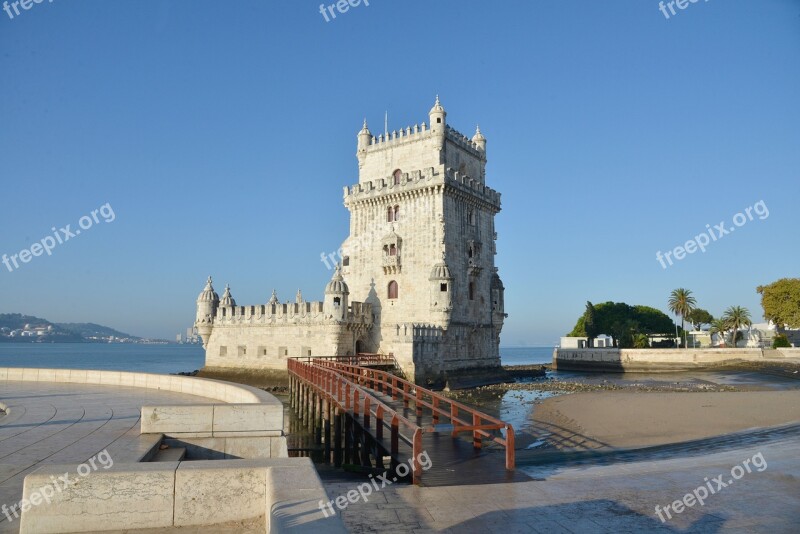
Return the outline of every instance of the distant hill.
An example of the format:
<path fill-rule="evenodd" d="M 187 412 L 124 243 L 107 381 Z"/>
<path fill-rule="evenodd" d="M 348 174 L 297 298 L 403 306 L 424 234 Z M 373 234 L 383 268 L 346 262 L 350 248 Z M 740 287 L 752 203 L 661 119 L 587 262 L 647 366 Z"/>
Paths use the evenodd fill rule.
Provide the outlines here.
<path fill-rule="evenodd" d="M 101 337 L 107 337 L 111 336 L 121 338 L 140 339 L 140 338 L 116 330 L 112 328 L 92 323 L 53 323 L 59 328 L 72 333 L 77 334 L 84 338 Z"/>
<path fill-rule="evenodd" d="M 16 314 L 0 314 L 0 342 L 6 341 L 21 342 L 104 342 L 125 340 L 127 342 L 140 342 L 142 338 L 121 332 L 112 328 L 92 323 L 52 323 L 43 318 L 15 313 Z"/>

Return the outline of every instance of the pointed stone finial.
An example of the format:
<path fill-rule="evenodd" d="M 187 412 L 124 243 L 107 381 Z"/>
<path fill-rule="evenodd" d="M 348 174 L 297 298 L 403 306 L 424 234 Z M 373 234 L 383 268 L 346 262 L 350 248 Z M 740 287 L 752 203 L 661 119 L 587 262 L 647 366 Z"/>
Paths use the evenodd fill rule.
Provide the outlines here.
<path fill-rule="evenodd" d="M 272 292 L 271 298 L 269 299 L 268 304 L 273 305 L 278 304 L 278 299 L 277 294 L 275 289 L 273 289 Z"/>
<path fill-rule="evenodd" d="M 298 303 L 298 304 L 303 302 L 303 299 L 302 294 L 300 289 L 298 288 L 296 296 L 296 303 Z"/>
<path fill-rule="evenodd" d="M 438 93 L 436 96 L 435 105 L 440 105 L 440 101 Z"/>

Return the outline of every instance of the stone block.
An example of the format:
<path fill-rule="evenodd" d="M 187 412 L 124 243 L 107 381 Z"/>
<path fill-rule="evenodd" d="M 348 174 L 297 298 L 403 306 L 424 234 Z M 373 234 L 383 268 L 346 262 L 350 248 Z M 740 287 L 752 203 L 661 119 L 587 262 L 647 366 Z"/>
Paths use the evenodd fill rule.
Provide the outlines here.
<path fill-rule="evenodd" d="M 41 534 L 69 532 L 85 532 L 145 528 L 165 528 L 172 527 L 176 463 L 146 463 L 128 465 L 107 471 L 99 470 L 82 477 L 75 473 L 75 465 L 49 466 L 26 476 L 24 483 L 23 498 L 40 504 L 31 507 L 23 512 L 20 525 L 20 534 L 34 533 Z M 51 476 L 58 477 L 68 472 L 76 482 L 55 492 Z M 52 495 L 45 501 L 41 498 L 52 491 Z"/>
<path fill-rule="evenodd" d="M 259 404 L 227 404 L 225 405 L 214 405 L 214 420 L 213 429 L 214 435 L 233 435 L 251 432 L 259 432 L 283 429 L 283 419 L 284 413 L 282 407 Z"/>
<path fill-rule="evenodd" d="M 214 405 L 203 405 L 159 406 L 143 406 L 141 410 L 141 433 L 161 433 L 170 435 L 191 433 L 192 434 L 206 434 L 211 435 L 214 410 Z"/>
<path fill-rule="evenodd" d="M 223 461 L 210 462 L 201 461 L 181 463 L 176 473 L 174 523 L 175 527 L 204 525 L 262 517 L 266 512 L 266 469 L 262 463 L 251 463 L 239 461 Z"/>

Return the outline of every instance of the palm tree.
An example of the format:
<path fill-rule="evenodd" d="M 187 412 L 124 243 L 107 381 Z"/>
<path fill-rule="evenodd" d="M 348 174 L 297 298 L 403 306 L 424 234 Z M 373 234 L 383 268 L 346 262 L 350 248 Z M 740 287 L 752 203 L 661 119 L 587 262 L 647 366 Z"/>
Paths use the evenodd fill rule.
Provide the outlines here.
<path fill-rule="evenodd" d="M 711 326 L 709 332 L 712 335 L 716 334 L 720 337 L 721 345 L 726 345 L 725 334 L 729 328 L 729 327 L 725 320 L 721 318 L 722 319 L 716 319 L 711 322 Z"/>
<path fill-rule="evenodd" d="M 669 302 L 669 309 L 675 314 L 681 316 L 681 328 L 684 334 L 684 341 L 683 346 L 686 346 L 684 323 L 686 317 L 690 315 L 696 306 L 696 300 L 692 295 L 692 291 L 684 288 L 679 288 L 671 291 Z"/>
<path fill-rule="evenodd" d="M 736 339 L 737 333 L 740 328 L 750 326 L 752 323 L 750 313 L 748 309 L 740 306 L 731 306 L 723 313 L 723 320 L 728 324 L 729 328 L 733 328 L 733 348 L 736 348 Z"/>

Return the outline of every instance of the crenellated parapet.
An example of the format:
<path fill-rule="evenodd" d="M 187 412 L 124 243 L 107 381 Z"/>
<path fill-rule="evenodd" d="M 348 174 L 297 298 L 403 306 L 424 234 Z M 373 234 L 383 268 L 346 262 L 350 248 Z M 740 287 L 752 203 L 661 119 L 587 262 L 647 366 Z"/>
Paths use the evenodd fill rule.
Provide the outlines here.
<path fill-rule="evenodd" d="M 445 184 L 457 191 L 466 194 L 466 196 L 472 198 L 477 197 L 485 202 L 493 208 L 495 212 L 500 211 L 501 203 L 501 194 L 495 190 L 485 185 L 479 181 L 469 176 L 451 168 L 448 168 L 445 177 Z"/>
<path fill-rule="evenodd" d="M 483 145 L 475 140 L 470 138 L 458 131 L 448 125 L 445 127 L 446 139 L 480 159 L 485 159 L 485 144 Z"/>
<path fill-rule="evenodd" d="M 354 203 L 365 202 L 384 197 L 388 195 L 397 196 L 409 196 L 423 193 L 432 187 L 441 186 L 444 182 L 442 175 L 432 167 L 422 170 L 416 170 L 409 173 L 403 173 L 396 184 L 393 177 L 382 178 L 343 187 L 345 206 Z"/>
<path fill-rule="evenodd" d="M 255 325 L 284 324 L 326 324 L 335 319 L 330 311 L 325 309 L 325 304 L 321 301 L 309 301 L 307 302 L 290 302 L 273 304 L 242 306 L 219 306 L 213 318 L 213 326 L 226 325 L 251 324 Z M 351 302 L 341 322 L 368 325 L 372 324 L 372 305 L 368 303 Z"/>
<path fill-rule="evenodd" d="M 376 136 L 371 137 L 367 146 L 365 147 L 367 152 L 375 152 L 390 148 L 394 148 L 400 145 L 430 138 L 432 134 L 424 121 L 421 125 L 415 124 L 412 128 L 411 126 Z"/>

